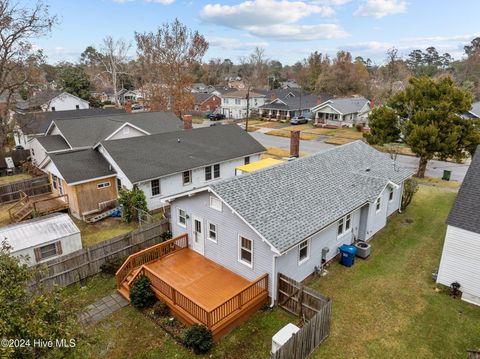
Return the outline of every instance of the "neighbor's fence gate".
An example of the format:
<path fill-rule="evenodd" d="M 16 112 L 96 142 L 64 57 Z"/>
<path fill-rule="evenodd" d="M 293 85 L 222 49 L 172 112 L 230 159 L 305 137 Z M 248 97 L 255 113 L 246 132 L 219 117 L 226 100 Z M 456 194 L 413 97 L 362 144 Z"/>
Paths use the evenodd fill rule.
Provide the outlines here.
<path fill-rule="evenodd" d="M 11 203 L 20 200 L 20 190 L 29 196 L 33 196 L 52 192 L 51 190 L 49 178 L 46 174 L 45 176 L 36 177 L 20 181 L 10 183 L 0 186 L 0 204 Z"/>
<path fill-rule="evenodd" d="M 280 307 L 295 315 L 303 319 L 305 323 L 298 333 L 295 334 L 276 352 L 271 355 L 271 359 L 302 359 L 306 358 L 328 337 L 330 330 L 332 311 L 332 300 L 296 281 L 280 273 L 279 272 L 277 281 L 278 291 L 277 301 Z"/>
<path fill-rule="evenodd" d="M 121 235 L 61 257 L 43 263 L 37 266 L 47 266 L 47 270 L 35 278 L 30 286 L 33 287 L 41 283 L 49 288 L 55 284 L 62 287 L 75 283 L 100 272 L 100 267 L 107 259 L 116 257 L 125 258 L 129 255 L 143 249 L 158 243 L 161 241 L 161 235 L 169 229 L 169 221 L 163 220 L 142 227 L 127 234 Z"/>

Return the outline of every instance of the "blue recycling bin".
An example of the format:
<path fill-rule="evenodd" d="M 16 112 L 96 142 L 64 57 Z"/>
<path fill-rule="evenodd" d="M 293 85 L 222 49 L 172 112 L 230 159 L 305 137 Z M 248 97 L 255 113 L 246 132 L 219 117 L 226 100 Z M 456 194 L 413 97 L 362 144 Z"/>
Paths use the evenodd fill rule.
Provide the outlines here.
<path fill-rule="evenodd" d="M 344 266 L 349 267 L 353 266 L 355 257 L 357 250 L 355 246 L 343 244 L 343 245 L 339 247 L 339 249 L 341 256 L 341 262 Z"/>

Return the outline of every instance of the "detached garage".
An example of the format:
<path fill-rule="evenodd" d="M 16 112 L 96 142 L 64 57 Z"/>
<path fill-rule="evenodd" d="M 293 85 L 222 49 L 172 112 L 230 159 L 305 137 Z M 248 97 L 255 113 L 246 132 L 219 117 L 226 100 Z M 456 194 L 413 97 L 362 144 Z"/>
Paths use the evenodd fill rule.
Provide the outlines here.
<path fill-rule="evenodd" d="M 473 304 L 480 305 L 480 149 L 477 149 L 477 153 L 474 157 L 456 199 L 452 209 L 447 220 L 447 230 L 437 280 L 438 283 L 448 286 L 455 282 L 459 282 L 462 293 L 462 299 Z"/>
<path fill-rule="evenodd" d="M 24 221 L 20 223 L 0 228 L 0 237 L 2 241 L 6 240 L 11 247 L 11 255 L 18 256 L 23 256 L 23 262 L 31 266 L 74 252 L 82 248 L 80 231 L 68 214 L 51 214 L 51 215 L 40 217 L 30 220 Z"/>

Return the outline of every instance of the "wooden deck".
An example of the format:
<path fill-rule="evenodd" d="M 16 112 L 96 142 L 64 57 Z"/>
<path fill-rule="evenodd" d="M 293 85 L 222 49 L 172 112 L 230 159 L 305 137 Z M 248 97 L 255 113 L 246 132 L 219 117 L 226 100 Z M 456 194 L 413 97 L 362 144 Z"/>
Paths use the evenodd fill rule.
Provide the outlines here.
<path fill-rule="evenodd" d="M 64 210 L 69 208 L 68 195 L 57 195 L 52 193 L 48 193 L 34 196 L 28 196 L 22 191 L 20 191 L 20 200 L 11 207 L 9 209 L 9 215 L 12 222 L 19 222 L 25 219 L 37 216 L 44 215 Z"/>
<path fill-rule="evenodd" d="M 212 330 L 215 340 L 219 339 L 245 320 L 268 300 L 268 274 L 264 275 L 252 282 L 223 267 L 188 248 L 188 236 L 183 235 L 131 255 L 118 271 L 116 275 L 119 291 L 123 296 L 129 299 L 129 291 L 135 278 L 140 275 L 144 275 L 149 278 L 157 298 L 165 302 L 176 316 L 188 324 L 199 323 L 204 324 Z"/>

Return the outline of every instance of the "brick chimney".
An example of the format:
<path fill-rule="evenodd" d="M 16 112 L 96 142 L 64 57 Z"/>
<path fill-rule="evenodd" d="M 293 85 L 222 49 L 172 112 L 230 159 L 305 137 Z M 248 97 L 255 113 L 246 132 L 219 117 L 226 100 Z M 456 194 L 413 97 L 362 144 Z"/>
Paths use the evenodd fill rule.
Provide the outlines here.
<path fill-rule="evenodd" d="M 192 129 L 192 115 L 183 115 L 183 119 L 184 127 L 185 130 Z"/>
<path fill-rule="evenodd" d="M 131 113 L 132 111 L 132 106 L 131 102 L 126 102 L 128 103 L 125 103 L 124 107 L 126 112 Z"/>
<path fill-rule="evenodd" d="M 299 157 L 300 136 L 300 131 L 298 130 L 294 130 L 296 131 L 291 131 L 290 144 L 290 157 Z"/>

